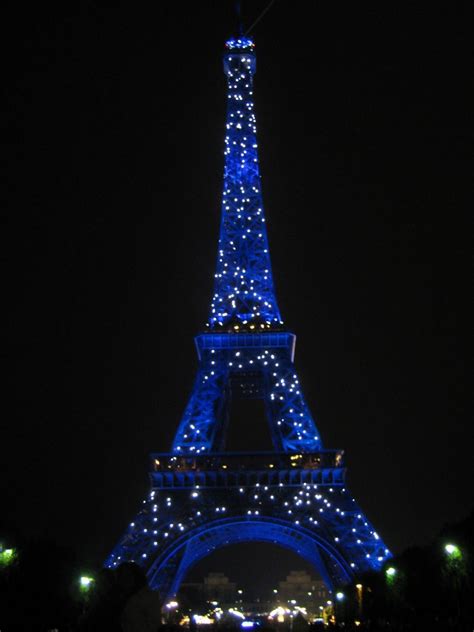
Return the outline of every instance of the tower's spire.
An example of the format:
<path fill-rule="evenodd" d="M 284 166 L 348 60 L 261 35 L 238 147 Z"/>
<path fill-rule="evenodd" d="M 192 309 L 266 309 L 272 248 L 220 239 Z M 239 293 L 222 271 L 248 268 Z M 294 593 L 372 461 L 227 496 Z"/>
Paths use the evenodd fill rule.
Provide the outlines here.
<path fill-rule="evenodd" d="M 225 146 L 225 165 L 221 224 L 215 280 L 214 293 L 208 325 L 211 329 L 242 330 L 258 331 L 281 327 L 282 322 L 275 296 L 263 207 L 258 159 L 252 83 L 256 65 L 253 41 L 246 36 L 227 41 L 224 59 L 224 68 L 228 81 L 228 99 Z"/>
<path fill-rule="evenodd" d="M 240 37 L 243 37 L 243 26 L 242 19 L 241 4 L 240 0 L 235 0 L 235 8 L 237 20 L 237 24 L 238 32 Z"/>

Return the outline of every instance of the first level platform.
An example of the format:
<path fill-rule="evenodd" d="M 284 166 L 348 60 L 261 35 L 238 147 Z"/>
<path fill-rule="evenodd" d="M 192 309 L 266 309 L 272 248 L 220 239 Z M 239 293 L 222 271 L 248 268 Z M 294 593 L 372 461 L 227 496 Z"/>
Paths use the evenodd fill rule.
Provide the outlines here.
<path fill-rule="evenodd" d="M 221 453 L 194 455 L 180 455 L 165 453 L 155 453 L 151 455 L 150 477 L 154 488 L 184 488 L 200 487 L 204 488 L 229 487 L 236 487 L 252 485 L 273 486 L 298 486 L 302 484 L 337 485 L 345 485 L 345 469 L 342 450 L 325 450 L 313 453 L 278 453 L 274 452 L 250 453 Z"/>

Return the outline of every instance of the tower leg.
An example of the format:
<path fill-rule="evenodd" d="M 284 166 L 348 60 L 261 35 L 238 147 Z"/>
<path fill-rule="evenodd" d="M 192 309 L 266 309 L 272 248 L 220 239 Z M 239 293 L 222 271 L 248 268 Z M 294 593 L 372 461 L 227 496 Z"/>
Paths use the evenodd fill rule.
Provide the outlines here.
<path fill-rule="evenodd" d="M 201 363 L 194 385 L 193 390 L 175 437 L 172 450 L 175 454 L 185 453 L 198 454 L 211 451 L 211 449 L 222 449 L 223 436 L 224 428 L 228 413 L 228 372 L 221 367 L 217 367 L 209 362 Z"/>

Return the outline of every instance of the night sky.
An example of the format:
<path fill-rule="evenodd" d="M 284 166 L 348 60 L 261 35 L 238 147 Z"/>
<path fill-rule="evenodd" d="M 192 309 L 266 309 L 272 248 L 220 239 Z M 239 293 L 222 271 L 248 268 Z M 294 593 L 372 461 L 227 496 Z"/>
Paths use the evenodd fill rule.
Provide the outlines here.
<path fill-rule="evenodd" d="M 7 373 L 1 435 L 1 523 L 27 537 L 48 536 L 75 547 L 84 561 L 101 563 L 135 514 L 148 487 L 147 454 L 168 449 L 190 392 L 197 364 L 193 336 L 204 328 L 210 302 L 217 245 L 222 180 L 226 84 L 222 66 L 223 43 L 236 32 L 233 1 L 153 2 L 153 11 L 131 3 L 49 3 L 3 11 L 3 110 L 7 228 L 2 231 L 7 269 L 3 306 L 6 317 Z M 394 3 L 378 3 L 369 10 L 353 4 L 276 1 L 254 30 L 257 56 L 256 109 L 265 210 L 278 300 L 286 325 L 297 334 L 296 367 L 326 448 L 345 448 L 350 490 L 393 552 L 430 541 L 445 523 L 462 519 L 473 507 L 472 421 L 467 419 L 466 347 L 472 279 L 468 265 L 468 211 L 472 204 L 472 93 L 471 18 L 461 5 L 450 14 L 430 6 L 429 14 Z M 265 446 L 263 420 L 251 437 L 248 421 L 231 435 L 250 450 Z M 269 3 L 249 0 L 243 4 L 244 25 L 248 27 Z M 240 564 L 230 550 L 213 570 L 225 570 Z M 281 554 L 280 567 L 295 568 L 294 559 Z"/>

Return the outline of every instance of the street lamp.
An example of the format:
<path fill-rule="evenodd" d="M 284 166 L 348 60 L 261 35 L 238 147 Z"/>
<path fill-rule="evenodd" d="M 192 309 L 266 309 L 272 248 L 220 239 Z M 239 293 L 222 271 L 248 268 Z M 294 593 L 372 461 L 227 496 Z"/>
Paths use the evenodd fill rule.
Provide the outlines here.
<path fill-rule="evenodd" d="M 465 584 L 465 580 L 466 570 L 461 550 L 456 544 L 450 543 L 444 544 L 444 550 L 447 556 L 446 565 L 446 570 L 447 578 L 451 587 L 452 594 L 455 611 L 455 620 L 457 624 L 461 616 L 461 599 L 466 587 Z"/>
<path fill-rule="evenodd" d="M 93 581 L 94 583 L 94 578 L 93 578 L 89 576 L 81 576 L 79 580 L 79 584 L 81 592 L 87 593 L 90 589 L 92 586 Z"/>
<path fill-rule="evenodd" d="M 387 585 L 393 587 L 395 584 L 398 573 L 398 571 L 395 567 L 391 566 L 390 566 L 385 569 L 385 574 Z"/>
<path fill-rule="evenodd" d="M 357 596 L 358 610 L 359 616 L 362 616 L 363 606 L 363 584 L 359 583 L 355 585 L 355 586 L 357 590 Z"/>
<path fill-rule="evenodd" d="M 461 552 L 458 546 L 455 545 L 451 543 L 447 543 L 444 548 L 445 552 L 449 555 L 449 557 L 453 559 L 457 559 L 461 558 Z"/>
<path fill-rule="evenodd" d="M 335 596 L 338 601 L 342 601 L 343 600 L 345 596 L 344 593 L 340 592 L 337 592 Z"/>
<path fill-rule="evenodd" d="M 13 563 L 16 553 L 15 549 L 11 548 L 3 549 L 2 545 L 0 545 L 0 566 L 8 566 Z"/>
<path fill-rule="evenodd" d="M 335 611 L 334 606 L 332 600 L 326 600 L 326 605 L 323 610 L 323 618 L 326 624 L 329 622 L 334 623 L 336 622 L 335 615 Z"/>

